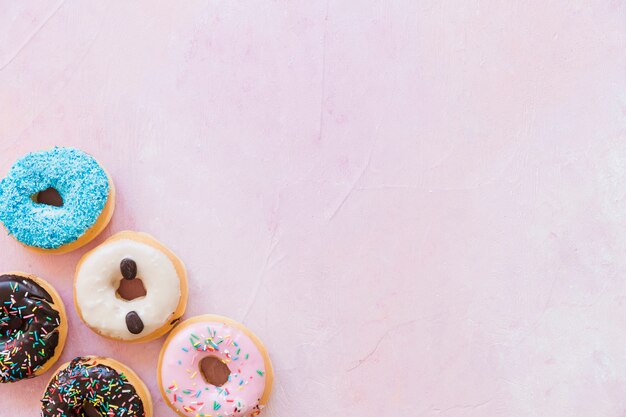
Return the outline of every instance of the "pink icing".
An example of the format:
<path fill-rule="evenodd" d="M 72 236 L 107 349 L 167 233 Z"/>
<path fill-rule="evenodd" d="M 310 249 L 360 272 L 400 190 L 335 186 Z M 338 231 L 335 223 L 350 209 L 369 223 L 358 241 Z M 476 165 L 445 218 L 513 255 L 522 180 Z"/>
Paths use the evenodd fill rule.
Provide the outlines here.
<path fill-rule="evenodd" d="M 160 382 L 169 402 L 182 414 L 192 417 L 216 417 L 220 416 L 247 417 L 256 415 L 260 409 L 259 402 L 265 388 L 265 370 L 264 358 L 255 344 L 242 330 L 221 322 L 207 321 L 188 324 L 175 330 L 176 334 L 170 340 L 163 355 Z M 226 363 L 231 373 L 227 382 L 220 387 L 205 383 L 199 369 L 199 362 L 206 356 L 215 356 Z"/>

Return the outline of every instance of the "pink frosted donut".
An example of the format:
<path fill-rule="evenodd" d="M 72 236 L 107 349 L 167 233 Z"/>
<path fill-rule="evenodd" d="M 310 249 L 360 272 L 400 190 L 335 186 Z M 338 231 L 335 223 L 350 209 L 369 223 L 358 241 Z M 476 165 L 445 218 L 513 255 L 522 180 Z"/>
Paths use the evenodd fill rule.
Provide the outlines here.
<path fill-rule="evenodd" d="M 202 315 L 184 321 L 173 330 L 165 342 L 161 351 L 158 366 L 158 379 L 162 395 L 171 408 L 184 417 L 207 417 L 211 416 L 248 417 L 258 415 L 270 395 L 273 379 L 273 372 L 268 353 L 259 339 L 249 330 L 241 324 L 225 317 L 213 315 Z"/>

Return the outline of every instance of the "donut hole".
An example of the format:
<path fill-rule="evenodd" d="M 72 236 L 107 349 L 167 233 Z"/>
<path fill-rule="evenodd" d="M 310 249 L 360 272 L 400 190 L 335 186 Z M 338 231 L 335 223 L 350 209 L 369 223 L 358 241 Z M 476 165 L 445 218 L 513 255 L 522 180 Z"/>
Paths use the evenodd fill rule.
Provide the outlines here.
<path fill-rule="evenodd" d="M 204 380 L 209 384 L 219 387 L 226 383 L 231 372 L 227 365 L 215 356 L 209 356 L 202 359 L 199 363 L 199 370 Z"/>
<path fill-rule="evenodd" d="M 90 403 L 90 402 L 86 401 L 83 405 L 81 409 L 81 412 L 80 417 L 101 417 L 102 415 L 96 408 L 95 406 Z"/>
<path fill-rule="evenodd" d="M 56 188 L 51 187 L 46 189 L 32 195 L 31 198 L 35 203 L 47 205 L 57 207 L 62 207 L 64 203 L 62 197 Z"/>
<path fill-rule="evenodd" d="M 8 320 L 4 322 L 7 325 L 0 327 L 0 335 L 7 336 L 16 332 L 20 330 L 24 330 L 25 325 L 25 321 L 20 318 L 21 317 L 15 316 L 10 316 Z"/>
<path fill-rule="evenodd" d="M 124 279 L 120 280 L 119 285 L 116 292 L 117 296 L 122 299 L 127 301 L 131 301 L 146 296 L 147 292 L 143 283 L 140 278 L 136 278 L 131 280 Z"/>
<path fill-rule="evenodd" d="M 23 327 L 24 322 L 23 321 L 20 317 L 16 316 L 11 316 L 9 320 L 8 321 L 8 328 L 11 330 L 21 330 Z"/>

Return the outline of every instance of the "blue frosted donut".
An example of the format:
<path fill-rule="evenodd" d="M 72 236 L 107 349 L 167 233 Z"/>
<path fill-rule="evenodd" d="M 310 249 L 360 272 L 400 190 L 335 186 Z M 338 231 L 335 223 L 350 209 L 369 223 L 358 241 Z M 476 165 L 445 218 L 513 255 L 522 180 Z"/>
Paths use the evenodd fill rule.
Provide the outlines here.
<path fill-rule="evenodd" d="M 80 247 L 95 237 L 106 225 L 110 219 L 113 209 L 114 189 L 107 174 L 94 158 L 78 149 L 56 147 L 51 149 L 30 153 L 19 159 L 11 168 L 8 174 L 0 183 L 0 219 L 10 234 L 23 244 L 29 247 L 46 251 L 60 253 Z M 63 200 L 61 207 L 38 203 L 36 197 L 38 193 L 49 188 L 56 189 Z"/>

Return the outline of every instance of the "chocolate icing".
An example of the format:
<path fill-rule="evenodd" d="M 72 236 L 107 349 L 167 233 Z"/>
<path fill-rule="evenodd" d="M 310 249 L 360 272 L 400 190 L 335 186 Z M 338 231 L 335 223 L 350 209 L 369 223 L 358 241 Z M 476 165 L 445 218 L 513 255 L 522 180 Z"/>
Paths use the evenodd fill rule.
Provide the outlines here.
<path fill-rule="evenodd" d="M 51 295 L 33 280 L 23 276 L 0 274 L 0 382 L 11 382 L 33 377 L 36 370 L 42 366 L 55 355 L 55 350 L 59 341 L 60 314 L 55 307 Z"/>
<path fill-rule="evenodd" d="M 95 357 L 77 357 L 65 368 L 59 371 L 50 381 L 42 399 L 42 408 L 41 417 L 116 417 L 120 416 L 129 417 L 145 417 L 143 402 L 133 386 L 123 374 L 108 366 L 100 364 Z"/>

